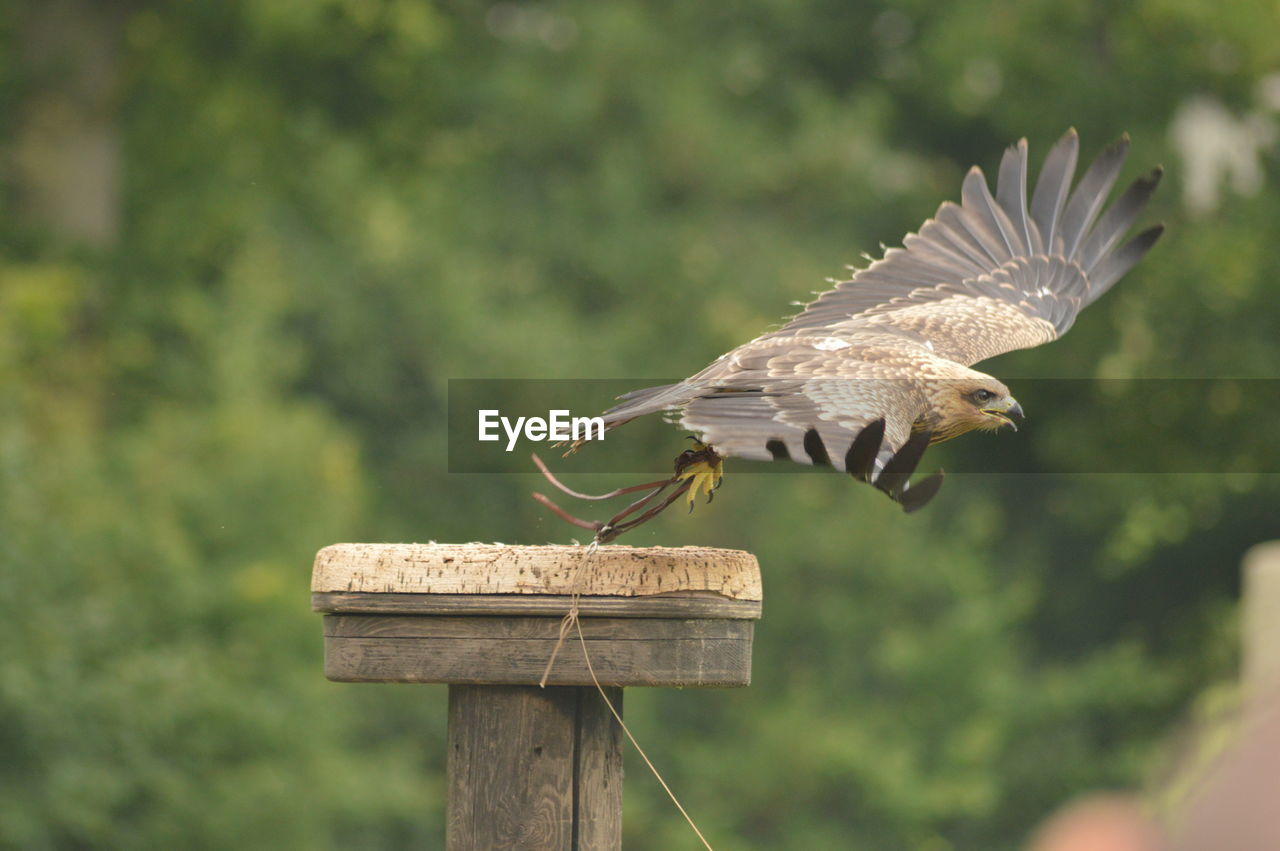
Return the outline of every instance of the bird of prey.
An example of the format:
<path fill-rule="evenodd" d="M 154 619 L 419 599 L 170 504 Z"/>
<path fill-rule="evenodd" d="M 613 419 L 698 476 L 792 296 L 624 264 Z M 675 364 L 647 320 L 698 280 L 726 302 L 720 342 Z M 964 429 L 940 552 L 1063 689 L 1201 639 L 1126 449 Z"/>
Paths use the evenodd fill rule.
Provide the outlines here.
<path fill-rule="evenodd" d="M 899 247 L 820 295 L 784 325 L 734 349 L 683 382 L 630 392 L 603 416 L 608 429 L 649 413 L 663 412 L 697 438 L 695 445 L 677 459 L 675 477 L 654 485 L 677 485 L 666 501 L 625 523 L 622 519 L 644 507 L 657 490 L 605 524 L 578 522 L 609 538 L 651 517 L 683 493 L 690 501 L 720 485 L 723 458 L 778 459 L 832 466 L 876 486 L 911 512 L 935 495 L 943 481 L 939 472 L 913 485 L 908 482 L 926 446 L 975 430 L 994 431 L 1022 420 L 1023 410 L 1003 383 L 971 366 L 1005 352 L 1045 344 L 1067 332 L 1082 309 L 1099 298 L 1141 259 L 1159 238 L 1164 226 L 1152 227 L 1121 243 L 1161 180 L 1159 167 L 1136 181 L 1104 213 L 1103 209 L 1129 148 L 1127 135 L 1102 151 L 1071 190 L 1080 146 L 1076 132 L 1070 129 L 1049 151 L 1028 201 L 1028 148 L 1025 138 L 1004 152 L 993 197 L 981 170 L 973 166 L 962 183 L 960 204 L 947 202 Z"/>

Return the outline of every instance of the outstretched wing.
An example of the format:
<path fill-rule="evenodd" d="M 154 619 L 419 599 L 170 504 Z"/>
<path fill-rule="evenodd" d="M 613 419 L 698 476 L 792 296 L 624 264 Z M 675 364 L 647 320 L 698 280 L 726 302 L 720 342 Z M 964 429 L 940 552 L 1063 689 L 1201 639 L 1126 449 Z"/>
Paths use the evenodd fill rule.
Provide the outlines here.
<path fill-rule="evenodd" d="M 820 296 L 771 337 L 824 334 L 844 335 L 862 330 L 896 331 L 928 342 L 936 355 L 968 365 L 1002 353 L 1051 341 L 1068 331 L 1079 312 L 1113 286 L 1156 243 L 1163 226 L 1151 227 L 1121 247 L 1120 242 L 1146 204 L 1161 178 L 1160 168 L 1139 179 L 1104 214 L 1102 210 L 1129 149 L 1127 136 L 1104 150 L 1070 192 L 1078 154 L 1078 136 L 1072 129 L 1057 142 L 1046 158 L 1029 203 L 1027 196 L 1027 140 L 1005 150 L 994 198 L 979 168 L 973 167 L 964 180 L 960 205 L 948 202 L 900 247 Z"/>
<path fill-rule="evenodd" d="M 1107 211 L 1102 211 L 1128 150 L 1127 136 L 1103 151 L 1071 192 L 1079 141 L 1072 129 L 1049 152 L 1029 202 L 1027 195 L 1027 145 L 1025 139 L 1005 152 L 994 197 L 976 166 L 965 178 L 960 205 L 947 203 L 900 247 L 817 298 L 787 324 L 735 350 L 685 382 L 632 392 L 604 415 L 609 428 L 656 410 L 679 411 L 679 422 L 726 455 L 762 459 L 785 457 L 807 464 L 829 464 L 875 483 L 909 509 L 924 504 L 941 482 L 936 476 L 911 489 L 905 483 L 930 437 L 911 430 L 927 406 L 917 381 L 1006 352 L 1047 343 L 1069 330 L 1080 310 L 1103 294 L 1153 246 L 1163 229 L 1158 225 L 1120 244 L 1160 181 L 1159 168 L 1134 183 Z"/>

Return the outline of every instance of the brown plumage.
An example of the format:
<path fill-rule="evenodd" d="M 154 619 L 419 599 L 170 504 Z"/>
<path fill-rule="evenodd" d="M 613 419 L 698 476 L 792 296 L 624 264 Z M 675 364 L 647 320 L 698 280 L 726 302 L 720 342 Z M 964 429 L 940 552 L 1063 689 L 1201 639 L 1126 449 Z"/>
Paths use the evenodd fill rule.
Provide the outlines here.
<path fill-rule="evenodd" d="M 1050 150 L 1028 203 L 1026 139 L 1004 152 L 994 198 L 977 166 L 965 176 L 959 205 L 948 202 L 903 244 L 810 303 L 785 325 L 735 349 L 684 382 L 632 392 L 605 414 L 606 426 L 615 427 L 644 414 L 665 411 L 721 456 L 764 460 L 785 457 L 804 464 L 825 463 L 876 483 L 912 509 L 923 501 L 903 499 L 913 463 L 891 461 L 900 452 L 917 462 L 924 446 L 977 429 L 997 429 L 1021 417 L 1021 410 L 1003 383 L 970 367 L 977 362 L 1008 351 L 1042 345 L 1066 333 L 1080 311 L 1116 283 L 1154 245 L 1163 227 L 1151 227 L 1124 245 L 1119 244 L 1160 181 L 1159 168 L 1137 181 L 1105 212 L 1101 212 L 1128 150 L 1127 137 L 1102 151 L 1071 192 L 1079 141 L 1072 129 Z M 878 480 L 887 472 L 896 478 L 891 487 Z M 854 440 L 871 426 L 871 435 L 856 446 Z"/>

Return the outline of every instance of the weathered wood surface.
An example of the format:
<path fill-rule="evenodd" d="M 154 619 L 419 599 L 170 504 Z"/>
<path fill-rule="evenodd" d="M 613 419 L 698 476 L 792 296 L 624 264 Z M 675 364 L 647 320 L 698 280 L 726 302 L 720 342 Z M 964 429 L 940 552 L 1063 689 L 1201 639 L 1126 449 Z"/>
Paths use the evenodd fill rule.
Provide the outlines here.
<path fill-rule="evenodd" d="M 566 595 L 454 595 L 434 594 L 321 592 L 312 594 L 312 610 L 331 613 L 369 613 L 430 615 L 529 616 L 561 617 L 570 610 L 572 598 Z M 762 608 L 761 601 L 728 599 L 712 592 L 687 591 L 644 597 L 612 597 L 584 596 L 579 598 L 579 613 L 585 617 L 595 616 L 648 618 L 760 619 Z"/>
<path fill-rule="evenodd" d="M 754 621 L 760 617 L 762 593 L 758 564 L 751 554 L 733 550 L 603 547 L 586 564 L 584 547 L 482 545 L 338 544 L 317 553 L 312 581 L 312 608 L 325 613 L 325 674 L 338 682 L 450 683 L 448 851 L 492 849 L 620 849 L 622 762 L 620 729 L 594 687 L 592 672 L 620 710 L 623 686 L 728 687 L 749 685 Z M 561 622 L 577 600 L 583 639 L 569 630 L 543 688 L 537 686 L 559 642 Z"/>
<path fill-rule="evenodd" d="M 450 594 L 571 595 L 636 597 L 682 591 L 710 591 L 733 600 L 762 600 L 762 589 L 758 564 L 753 554 L 741 551 L 698 547 L 669 548 L 657 547 L 602 546 L 580 571 L 586 548 L 573 545 L 511 546 L 492 544 L 336 544 L 320 550 L 315 559 L 312 582 L 312 592 Z"/>
<path fill-rule="evenodd" d="M 541 679 L 558 641 L 560 619 L 544 617 L 465 617 L 394 615 L 328 615 L 325 619 L 325 673 L 331 681 L 369 682 L 537 684 Z M 750 685 L 753 620 L 727 619 L 583 618 L 581 624 L 592 666 L 600 684 L 612 686 L 732 687 Z M 575 629 L 562 646 L 546 682 L 552 685 L 590 685 L 593 679 Z"/>
<path fill-rule="evenodd" d="M 456 638 L 479 639 L 557 640 L 561 622 L 559 618 L 537 617 L 420 617 L 409 615 L 332 615 L 324 618 L 324 634 L 328 637 L 391 638 Z M 735 620 L 685 619 L 581 618 L 581 631 L 585 639 L 621 641 L 692 639 L 742 639 L 751 625 Z"/>
<path fill-rule="evenodd" d="M 621 851 L 622 801 L 624 773 L 622 729 L 600 697 L 599 692 L 593 687 L 578 688 L 577 740 L 575 744 L 575 791 L 577 803 L 575 822 L 577 829 L 576 848 L 585 851 Z M 623 689 L 606 687 L 605 691 L 615 710 L 621 715 L 623 711 Z"/>
<path fill-rule="evenodd" d="M 545 849 L 569 851 L 621 848 L 621 799 L 623 775 L 620 728 L 594 688 L 540 688 L 527 686 L 479 686 L 453 685 L 449 697 L 448 773 L 450 789 L 446 833 L 447 851 L 477 851 L 481 849 Z M 608 689 L 610 699 L 621 713 L 622 690 Z"/>

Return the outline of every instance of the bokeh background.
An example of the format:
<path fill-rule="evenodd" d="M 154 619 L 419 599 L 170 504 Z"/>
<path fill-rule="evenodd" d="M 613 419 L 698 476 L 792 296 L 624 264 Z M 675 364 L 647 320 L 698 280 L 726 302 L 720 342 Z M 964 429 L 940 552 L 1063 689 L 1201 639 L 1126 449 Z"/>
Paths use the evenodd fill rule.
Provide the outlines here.
<path fill-rule="evenodd" d="M 448 378 L 678 378 L 763 330 L 862 255 L 918 226 L 976 162 L 993 174 L 1002 146 L 1027 135 L 1035 162 L 1069 125 L 1079 128 L 1086 157 L 1126 130 L 1134 137 L 1127 180 L 1162 162 L 1169 172 L 1146 220 L 1169 223 L 1161 245 L 1059 343 L 987 363 L 1001 377 L 1276 377 L 1280 351 L 1280 44 L 1272 2 L 684 2 L 422 3 L 415 0 L 227 0 L 215 3 L 6 0 L 0 17 L 0 846 L 23 848 L 398 848 L 442 843 L 444 687 L 344 686 L 323 681 L 319 617 L 308 610 L 313 551 L 338 540 L 565 542 L 572 533 L 530 501 L 531 476 L 447 474 L 446 395 Z M 1015 849 L 1059 803 L 1091 790 L 1128 787 L 1158 798 L 1185 727 L 1234 699 L 1240 554 L 1280 530 L 1280 481 L 1242 467 L 1230 475 L 957 476 L 927 511 L 911 516 L 843 476 L 730 474 L 719 500 L 688 518 L 675 510 L 633 535 L 629 543 L 749 548 L 763 563 L 767 594 L 749 690 L 639 691 L 627 695 L 628 721 L 714 844 L 729 848 Z M 1143 429 L 1157 446 L 1167 433 L 1141 409 L 1119 405 L 1084 423 L 1040 399 L 1023 433 L 966 439 L 967 458 L 1013 451 L 1058 467 L 1105 469 L 1110 429 Z M 625 836 L 629 849 L 693 848 L 692 836 L 639 762 L 629 762 Z M 1230 411 L 1230 399 L 1189 398 L 1189 411 Z M 605 489 L 630 480 L 584 475 L 574 484 Z"/>

